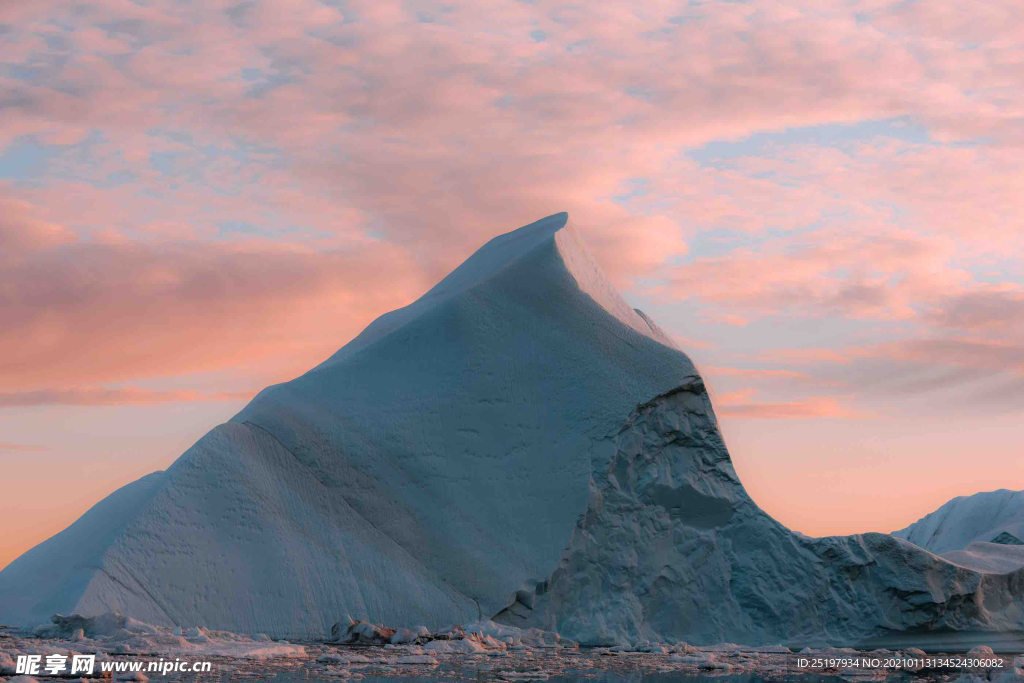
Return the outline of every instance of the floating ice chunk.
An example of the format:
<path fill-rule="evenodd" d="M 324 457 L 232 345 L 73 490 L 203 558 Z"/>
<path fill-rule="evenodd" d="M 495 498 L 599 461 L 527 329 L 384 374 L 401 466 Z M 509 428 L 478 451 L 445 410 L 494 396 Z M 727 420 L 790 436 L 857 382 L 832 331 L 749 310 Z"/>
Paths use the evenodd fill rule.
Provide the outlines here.
<path fill-rule="evenodd" d="M 419 626 L 411 629 L 405 628 L 396 629 L 390 640 L 390 644 L 407 644 L 414 643 L 417 638 L 424 638 L 428 636 L 429 632 L 427 628 L 423 626 Z"/>
<path fill-rule="evenodd" d="M 395 629 L 379 625 L 352 619 L 347 614 L 344 619 L 334 624 L 331 629 L 332 641 L 344 644 L 377 645 L 383 645 L 389 643 L 395 634 Z"/>
<path fill-rule="evenodd" d="M 95 616 L 86 617 L 76 613 L 66 616 L 55 614 L 51 617 L 51 624 L 38 626 L 35 633 L 42 637 L 72 638 L 80 629 L 85 637 L 109 636 L 124 630 L 132 623 L 139 632 L 154 633 L 153 627 L 133 619 L 129 619 L 116 612 L 109 612 Z"/>
<path fill-rule="evenodd" d="M 744 649 L 740 645 L 733 643 L 719 643 L 717 644 L 700 648 L 701 650 L 709 652 L 732 652 Z"/>
<path fill-rule="evenodd" d="M 765 653 L 769 653 L 788 654 L 792 651 L 787 647 L 779 644 L 775 645 L 763 646 L 752 648 L 752 652 Z"/>
<path fill-rule="evenodd" d="M 733 668 L 730 664 L 723 662 L 715 660 L 708 660 L 700 665 L 697 667 L 703 669 L 724 670 L 729 670 Z"/>
<path fill-rule="evenodd" d="M 142 622 L 130 617 L 126 617 L 123 627 L 127 630 L 134 633 L 140 633 L 154 635 L 158 633 L 157 628 L 149 624 Z"/>
<path fill-rule="evenodd" d="M 260 660 L 281 657 L 306 657 L 306 651 L 304 646 L 280 643 L 260 648 L 248 649 L 241 647 L 235 649 L 228 647 L 216 647 L 209 650 L 210 654 Z"/>
<path fill-rule="evenodd" d="M 433 657 L 423 654 L 418 655 L 410 655 L 399 657 L 392 661 L 396 664 L 411 665 L 437 665 L 438 661 Z"/>
<path fill-rule="evenodd" d="M 336 653 L 326 653 L 319 656 L 317 660 L 318 663 L 339 664 L 347 661 L 340 655 Z"/>
<path fill-rule="evenodd" d="M 838 673 L 839 677 L 849 681 L 880 680 L 885 678 L 887 674 L 885 669 L 876 669 L 859 667 L 843 668 Z"/>
<path fill-rule="evenodd" d="M 668 661 L 691 665 L 701 669 L 720 669 L 727 670 L 731 668 L 729 664 L 718 661 L 715 656 L 709 653 L 698 653 L 691 655 L 681 655 L 675 654 L 671 656 Z"/>
<path fill-rule="evenodd" d="M 550 676 L 547 672 L 538 669 L 530 671 L 502 671 L 495 673 L 499 677 L 508 680 L 518 681 L 541 680 L 547 680 Z"/>
<path fill-rule="evenodd" d="M 484 646 L 475 640 L 466 638 L 455 640 L 433 640 L 423 645 L 423 650 L 427 652 L 442 653 L 459 653 L 463 654 L 481 652 L 485 651 Z"/>

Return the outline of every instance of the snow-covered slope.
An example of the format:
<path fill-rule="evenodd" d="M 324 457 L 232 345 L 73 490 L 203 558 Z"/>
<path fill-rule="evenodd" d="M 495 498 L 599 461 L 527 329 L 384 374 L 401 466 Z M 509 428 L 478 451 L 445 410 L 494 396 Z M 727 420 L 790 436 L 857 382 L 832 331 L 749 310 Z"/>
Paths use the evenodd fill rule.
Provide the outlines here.
<path fill-rule="evenodd" d="M 1024 540 L 1024 491 L 1000 490 L 955 498 L 906 528 L 893 532 L 894 536 L 906 539 L 921 547 L 938 554 L 965 549 L 969 544 L 977 542 L 986 543 L 992 542 L 1004 534 L 1008 537 Z"/>
<path fill-rule="evenodd" d="M 985 631 L 1024 629 L 1024 571 L 996 573 L 963 567 L 888 534 L 812 539 L 790 532 L 755 507 L 735 475 L 702 380 L 690 360 L 644 315 L 625 304 L 559 214 L 492 240 L 414 304 L 382 316 L 323 364 L 291 382 L 266 388 L 230 422 L 215 428 L 166 470 L 115 492 L 66 531 L 25 554 L 0 573 L 0 622 L 34 626 L 55 612 L 93 614 L 117 611 L 145 622 L 287 636 L 324 637 L 343 616 L 399 626 L 436 625 L 490 618 L 553 629 L 587 644 L 649 640 L 852 643 L 889 633 L 935 629 Z"/>
<path fill-rule="evenodd" d="M 163 479 L 164 472 L 154 472 L 117 490 L 94 506 L 68 528 L 40 544 L 13 562 L 0 573 L 0 624 L 26 626 L 48 621 L 53 613 L 68 610 L 91 582 L 103 580 L 103 555 L 132 519 L 145 507 Z"/>
<path fill-rule="evenodd" d="M 697 373 L 689 360 L 618 295 L 567 225 L 567 214 L 558 214 L 492 240 L 414 304 L 383 316 L 322 365 L 291 382 L 265 389 L 232 421 L 213 430 L 171 466 L 147 492 L 146 503 L 134 506 L 99 505 L 69 530 L 25 554 L 0 574 L 0 622 L 35 625 L 54 613 L 118 611 L 154 624 L 190 624 L 275 635 L 323 635 L 341 615 L 400 624 L 437 624 L 491 616 L 507 605 L 525 580 L 550 572 L 569 540 L 575 519 L 586 506 L 591 444 L 623 418 L 637 402 L 667 390 Z M 89 552 L 81 557 L 68 535 L 91 539 Z"/>

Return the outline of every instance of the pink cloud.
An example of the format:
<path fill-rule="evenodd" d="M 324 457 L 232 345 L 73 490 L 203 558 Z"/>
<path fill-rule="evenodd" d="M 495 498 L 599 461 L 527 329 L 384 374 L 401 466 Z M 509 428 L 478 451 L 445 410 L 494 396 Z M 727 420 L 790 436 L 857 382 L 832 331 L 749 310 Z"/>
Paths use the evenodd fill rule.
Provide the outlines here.
<path fill-rule="evenodd" d="M 773 363 L 808 364 L 820 363 L 841 364 L 847 364 L 851 362 L 854 356 L 861 353 L 861 349 L 844 349 L 813 347 L 800 347 L 796 348 L 784 348 L 761 352 L 758 356 L 757 360 Z"/>
<path fill-rule="evenodd" d="M 818 396 L 788 401 L 757 401 L 752 399 L 756 389 L 748 389 L 722 394 L 715 397 L 715 409 L 718 414 L 725 417 L 748 419 L 790 419 L 841 418 L 848 419 L 872 417 L 872 413 L 853 409 L 842 404 L 839 398 L 828 396 Z"/>
<path fill-rule="evenodd" d="M 669 147 L 716 137 L 742 135 L 758 129 L 935 111 L 930 102 L 907 99 L 908 86 L 930 78 L 929 71 L 897 37 L 885 34 L 840 5 L 816 7 L 814 12 L 773 5 L 762 7 L 756 15 L 748 8 L 723 5 L 680 10 L 669 4 L 650 6 L 642 15 L 618 4 L 597 5 L 584 12 L 558 11 L 554 22 L 547 8 L 487 3 L 435 16 L 432 24 L 417 23 L 414 10 L 384 3 L 353 3 L 353 23 L 332 8 L 316 2 L 295 3 L 284 15 L 279 4 L 256 2 L 233 18 L 227 2 L 190 7 L 187 12 L 168 2 L 144 8 L 108 1 L 94 5 L 81 38 L 106 50 L 94 26 L 103 21 L 129 19 L 141 22 L 139 32 L 153 42 L 133 52 L 124 70 L 136 90 L 160 97 L 168 124 L 180 118 L 175 101 L 228 116 L 189 117 L 189 125 L 226 127 L 239 124 L 283 142 L 309 143 L 308 129 L 322 133 L 360 118 L 371 118 L 383 136 L 389 126 L 415 136 L 486 136 L 493 140 L 526 133 L 519 122 L 529 114 L 539 134 L 564 140 L 598 136 L 619 121 L 636 120 L 616 131 L 642 145 L 654 139 Z M 259 101 L 251 101 L 232 79 L 243 66 L 273 68 L 271 53 L 301 65 L 297 84 L 276 89 Z M 76 61 L 66 67 L 65 78 L 87 89 L 89 101 L 120 109 L 141 104 L 120 85 L 128 83 L 94 60 L 87 66 L 103 78 L 88 81 Z M 495 110 L 491 103 L 500 96 L 511 95 L 513 117 Z M 548 28 L 549 39 L 538 46 L 526 37 L 538 25 Z M 655 93 L 649 102 L 622 94 L 630 87 Z M 101 128 L 111 112 L 96 110 L 86 114 Z M 37 16 L 60 14 L 59 5 L 42 4 Z M 960 76 L 962 90 L 974 89 L 973 73 Z M 107 34 L 104 40 L 125 42 L 122 33 Z M 306 125 L 276 125 L 300 117 Z M 484 30 L 500 19 L 503 31 Z M 727 75 L 734 88 L 717 87 Z M 566 49 L 583 41 L 584 52 Z M 977 108 L 964 97 L 957 106 Z"/>
<path fill-rule="evenodd" d="M 800 368 L 799 376 L 789 377 L 751 373 L 744 378 L 756 382 L 759 388 L 774 393 L 841 391 L 886 408 L 892 414 L 997 414 L 1016 411 L 1024 392 L 1024 346 L 1015 338 L 1004 339 L 972 338 L 951 333 L 947 335 L 908 337 L 892 341 L 834 348 L 802 348 L 778 349 L 757 354 L 760 361 Z M 745 375 L 716 371 L 713 367 L 709 373 L 713 378 Z"/>
<path fill-rule="evenodd" d="M 929 312 L 935 323 L 950 328 L 978 333 L 996 333 L 1001 335 L 1018 334 L 1024 329 L 1024 291 L 1003 286 L 978 289 L 948 298 L 937 308 Z"/>
<path fill-rule="evenodd" d="M 54 247 L 74 241 L 76 237 L 72 231 L 61 225 L 49 222 L 40 217 L 40 213 L 31 204 L 0 194 L 0 252 L 14 253 L 35 251 L 41 249 Z"/>
<path fill-rule="evenodd" d="M 11 291 L 46 308 L 16 307 L 13 329 L 38 343 L 5 367 L 37 365 L 118 339 L 93 331 L 86 310 L 110 311 L 111 330 L 155 349 L 128 355 L 120 364 L 89 360 L 77 381 L 95 383 L 218 366 L 215 357 L 272 355 L 260 331 L 298 319 L 287 310 L 343 300 L 359 311 L 327 333 L 303 322 L 317 349 L 338 345 L 373 314 L 412 297 L 496 231 L 566 209 L 619 286 L 665 279 L 664 295 L 707 303 L 706 320 L 739 326 L 779 312 L 807 316 L 833 315 L 992 332 L 1016 310 L 1014 295 L 979 286 L 955 259 L 979 257 L 1020 242 L 1019 196 L 1024 170 L 1012 143 L 1021 97 L 1005 67 L 1014 30 L 1001 25 L 1011 8 L 999 2 L 962 25 L 940 7 L 910 8 L 885 2 L 686 6 L 657 0 L 638 10 L 618 1 L 579 8 L 487 1 L 451 10 L 356 0 L 341 11 L 314 0 L 244 5 L 226 1 L 190 5 L 102 0 L 77 13 L 58 2 L 6 3 L 5 55 L 24 64 L 51 63 L 38 78 L 0 80 L 7 141 L 32 133 L 45 143 L 71 144 L 97 132 L 83 155 L 63 154 L 50 165 L 61 178 L 8 190 L 20 227 L 0 233 L 16 252 L 39 251 L 13 259 L 7 279 L 72 265 L 39 295 L 22 282 Z M 682 148 L 767 130 L 898 117 L 955 140 L 995 134 L 997 141 L 977 148 L 870 141 L 833 148 L 797 144 L 711 169 L 680 155 Z M 804 232 L 674 267 L 706 228 L 751 235 Z M 148 319 L 147 296 L 183 320 L 205 286 L 217 312 L 174 331 Z M 250 236 L 221 237 L 219 225 L 245 223 L 272 235 L 288 228 L 288 245 Z M 367 294 L 368 262 L 412 276 Z M 229 339 L 208 355 L 179 348 L 188 334 Z M 49 386 L 45 370 L 17 370 L 19 386 Z M 635 178 L 646 179 L 647 195 L 614 201 Z M 244 322 L 232 333 L 219 324 L 227 313 Z M 54 228 L 26 228 L 25 210 Z M 134 178 L 120 186 L 95 182 L 121 173 Z M 43 34 L 66 40 L 61 60 Z M 99 268 L 114 273 L 105 285 L 88 279 Z M 254 272 L 282 273 L 261 286 Z M 151 156 L 170 153 L 161 169 L 149 163 Z M 895 229 L 891 206 L 908 212 Z M 999 35 L 973 50 L 962 43 Z M 541 43 L 529 38 L 538 27 L 547 34 Z"/>
<path fill-rule="evenodd" d="M 750 322 L 748 319 L 740 315 L 725 313 L 711 313 L 706 317 L 715 322 L 727 325 L 741 327 L 746 325 Z"/>
<path fill-rule="evenodd" d="M 57 389 L 44 389 L 13 393 L 0 393 L 0 408 L 23 407 L 50 405 L 95 406 L 128 405 L 147 405 L 176 402 L 218 401 L 247 401 L 256 394 L 257 390 L 245 392 L 218 392 L 206 393 L 189 390 L 151 390 L 134 387 L 111 388 L 99 387 L 74 387 Z M 27 450 L 32 447 L 22 447 Z"/>
<path fill-rule="evenodd" d="M 258 359 L 287 358 L 281 372 L 297 372 L 322 360 L 382 312 L 409 302 L 427 288 L 418 268 L 404 250 L 385 243 L 369 241 L 320 253 L 297 245 L 251 242 L 241 244 L 173 242 L 147 244 L 121 240 L 95 241 L 68 240 L 65 231 L 34 218 L 31 210 L 19 205 L 18 219 L 3 222 L 5 241 L 34 247 L 0 251 L 0 288 L 5 298 L 5 323 L 0 332 L 0 388 L 18 393 L 50 385 L 87 384 L 231 367 Z"/>
<path fill-rule="evenodd" d="M 797 308 L 809 313 L 822 311 L 854 316 L 893 319 L 913 317 L 917 314 L 914 307 L 962 288 L 970 278 L 964 273 L 945 265 L 954 251 L 951 243 L 925 238 L 903 230 L 877 229 L 855 233 L 825 228 L 805 236 L 775 240 L 769 249 L 738 248 L 723 256 L 701 258 L 673 270 L 667 291 L 680 298 L 694 297 L 733 308 L 766 314 Z"/>
<path fill-rule="evenodd" d="M 710 366 L 703 368 L 708 372 L 714 375 L 765 378 L 773 379 L 777 378 L 786 379 L 800 379 L 808 377 L 806 373 L 797 371 L 789 370 L 754 368 L 740 368 L 716 366 Z"/>

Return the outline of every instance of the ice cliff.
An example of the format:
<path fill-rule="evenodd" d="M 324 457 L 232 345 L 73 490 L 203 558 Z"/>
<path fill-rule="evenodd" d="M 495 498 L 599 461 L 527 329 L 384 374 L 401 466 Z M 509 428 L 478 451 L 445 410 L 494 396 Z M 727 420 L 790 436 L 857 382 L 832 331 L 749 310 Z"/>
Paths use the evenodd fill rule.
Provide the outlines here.
<path fill-rule="evenodd" d="M 875 533 L 844 537 L 809 538 L 789 531 L 758 508 L 743 490 L 721 437 L 704 383 L 698 377 L 637 407 L 621 427 L 595 444 L 589 503 L 556 570 L 494 619 L 502 623 L 554 629 L 573 639 L 590 644 L 630 643 L 638 640 L 852 645 L 883 642 L 893 635 L 935 632 L 1020 632 L 1024 626 L 1024 571 L 993 573 L 958 566 L 900 538 Z"/>
<path fill-rule="evenodd" d="M 212 430 L 163 473 L 155 473 L 112 494 L 63 532 L 34 548 L 0 572 L 0 622 L 32 627 L 56 613 L 94 615 L 114 611 L 157 626 L 197 625 L 248 633 L 320 638 L 345 614 L 373 623 L 439 625 L 491 618 L 556 631 L 587 644 L 651 640 L 851 643 L 896 631 L 943 629 L 991 632 L 1024 629 L 1024 571 L 999 572 L 961 566 L 888 534 L 812 539 L 791 533 L 755 507 L 735 475 L 702 380 L 690 360 L 645 315 L 628 307 L 591 258 L 562 213 L 491 240 L 419 300 L 378 319 L 327 361 L 293 381 L 265 389 L 231 421 Z"/>

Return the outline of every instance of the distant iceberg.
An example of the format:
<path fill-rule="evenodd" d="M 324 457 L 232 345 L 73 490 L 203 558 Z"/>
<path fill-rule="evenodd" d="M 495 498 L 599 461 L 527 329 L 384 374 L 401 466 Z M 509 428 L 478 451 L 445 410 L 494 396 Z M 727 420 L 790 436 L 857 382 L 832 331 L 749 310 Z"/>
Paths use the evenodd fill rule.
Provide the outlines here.
<path fill-rule="evenodd" d="M 954 498 L 932 513 L 903 529 L 893 532 L 894 536 L 906 539 L 921 547 L 938 554 L 965 549 L 970 544 L 976 542 L 988 542 L 1020 545 L 1024 536 L 1024 491 L 1001 490 Z"/>
<path fill-rule="evenodd" d="M 906 539 L 958 565 L 990 573 L 1008 573 L 1024 567 L 1024 492 L 1004 489 L 955 498 L 912 525 L 892 533 L 897 537 Z"/>

